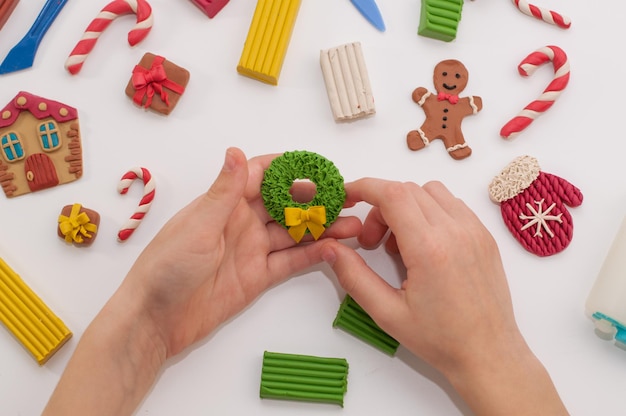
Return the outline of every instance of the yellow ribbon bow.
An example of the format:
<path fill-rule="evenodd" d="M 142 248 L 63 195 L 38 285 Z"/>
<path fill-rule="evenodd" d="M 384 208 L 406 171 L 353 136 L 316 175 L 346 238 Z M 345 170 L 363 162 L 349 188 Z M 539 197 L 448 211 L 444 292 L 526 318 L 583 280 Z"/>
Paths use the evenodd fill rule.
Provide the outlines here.
<path fill-rule="evenodd" d="M 316 241 L 325 231 L 326 215 L 325 206 L 313 206 L 306 210 L 295 207 L 286 207 L 284 211 L 285 215 L 285 225 L 289 227 L 288 232 L 297 243 L 301 240 L 308 229 Z"/>
<path fill-rule="evenodd" d="M 82 243 L 83 241 L 83 236 L 89 238 L 92 236 L 89 232 L 97 232 L 97 226 L 91 223 L 88 215 L 84 212 L 80 213 L 81 205 L 79 204 L 73 204 L 71 211 L 70 216 L 60 215 L 58 219 L 60 232 L 64 235 L 66 243 L 73 243 L 71 242 Z"/>

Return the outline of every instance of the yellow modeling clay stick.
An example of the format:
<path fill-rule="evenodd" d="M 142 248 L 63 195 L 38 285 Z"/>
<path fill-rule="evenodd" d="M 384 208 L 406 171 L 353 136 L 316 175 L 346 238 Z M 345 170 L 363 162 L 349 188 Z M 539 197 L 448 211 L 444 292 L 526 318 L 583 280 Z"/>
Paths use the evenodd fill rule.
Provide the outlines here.
<path fill-rule="evenodd" d="M 241 74 L 277 86 L 279 76 L 300 5 L 301 0 L 258 0 L 251 24 L 237 70 Z"/>
<path fill-rule="evenodd" d="M 72 336 L 71 332 L 64 324 L 21 279 L 0 257 L 0 320 L 36 359 L 41 366 Z"/>

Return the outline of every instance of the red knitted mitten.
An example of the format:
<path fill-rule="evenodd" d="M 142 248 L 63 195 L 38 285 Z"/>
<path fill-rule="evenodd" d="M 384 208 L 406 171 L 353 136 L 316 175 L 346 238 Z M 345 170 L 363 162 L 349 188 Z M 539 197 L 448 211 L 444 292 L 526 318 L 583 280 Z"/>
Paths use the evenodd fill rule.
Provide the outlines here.
<path fill-rule="evenodd" d="M 539 256 L 549 256 L 560 252 L 568 246 L 573 236 L 573 226 L 572 219 L 565 205 L 575 207 L 582 204 L 583 196 L 579 189 L 565 180 L 552 174 L 541 172 L 537 160 L 530 156 L 521 156 L 512 161 L 499 175 L 494 178 L 489 186 L 489 192 L 492 200 L 500 204 L 503 218 L 506 225 L 510 231 L 525 249 Z"/>

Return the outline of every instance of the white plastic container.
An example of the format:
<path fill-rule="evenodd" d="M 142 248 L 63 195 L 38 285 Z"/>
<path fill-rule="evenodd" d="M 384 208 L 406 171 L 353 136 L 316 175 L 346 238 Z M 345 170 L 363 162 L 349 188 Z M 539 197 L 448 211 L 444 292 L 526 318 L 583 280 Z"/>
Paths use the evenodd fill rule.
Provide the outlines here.
<path fill-rule="evenodd" d="M 593 320 L 596 327 L 596 334 L 605 339 L 614 339 L 618 346 L 626 349 L 626 217 L 625 217 L 606 257 L 586 302 L 585 310 L 588 317 Z"/>

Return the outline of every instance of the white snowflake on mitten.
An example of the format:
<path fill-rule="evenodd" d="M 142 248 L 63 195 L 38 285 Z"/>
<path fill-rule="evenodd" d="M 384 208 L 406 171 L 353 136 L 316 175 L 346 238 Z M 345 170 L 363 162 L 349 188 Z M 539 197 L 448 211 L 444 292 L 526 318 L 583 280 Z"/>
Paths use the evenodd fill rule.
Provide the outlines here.
<path fill-rule="evenodd" d="M 545 200 L 544 198 L 540 201 L 534 201 L 538 206 L 538 210 L 535 210 L 532 204 L 526 203 L 526 207 L 530 210 L 532 215 L 527 215 L 523 214 L 519 216 L 520 219 L 525 220 L 529 220 L 522 228 L 523 231 L 533 225 L 536 225 L 536 231 L 534 235 L 535 236 L 543 237 L 542 232 L 543 227 L 550 237 L 554 237 L 554 234 L 551 230 L 548 224 L 548 221 L 557 221 L 562 224 L 561 215 L 562 217 L 562 212 L 556 216 L 552 215 L 548 215 L 552 209 L 557 205 L 554 203 L 544 211 L 542 206 Z"/>
<path fill-rule="evenodd" d="M 565 180 L 552 174 L 542 172 L 536 159 L 530 156 L 520 156 L 511 162 L 499 175 L 494 178 L 489 186 L 489 192 L 492 200 L 500 204 L 502 216 L 507 227 L 524 248 L 533 253 L 540 256 L 547 256 L 555 254 L 565 249 L 571 241 L 573 234 L 573 226 L 572 219 L 565 205 L 573 207 L 581 205 L 583 197 L 579 189 Z"/>

